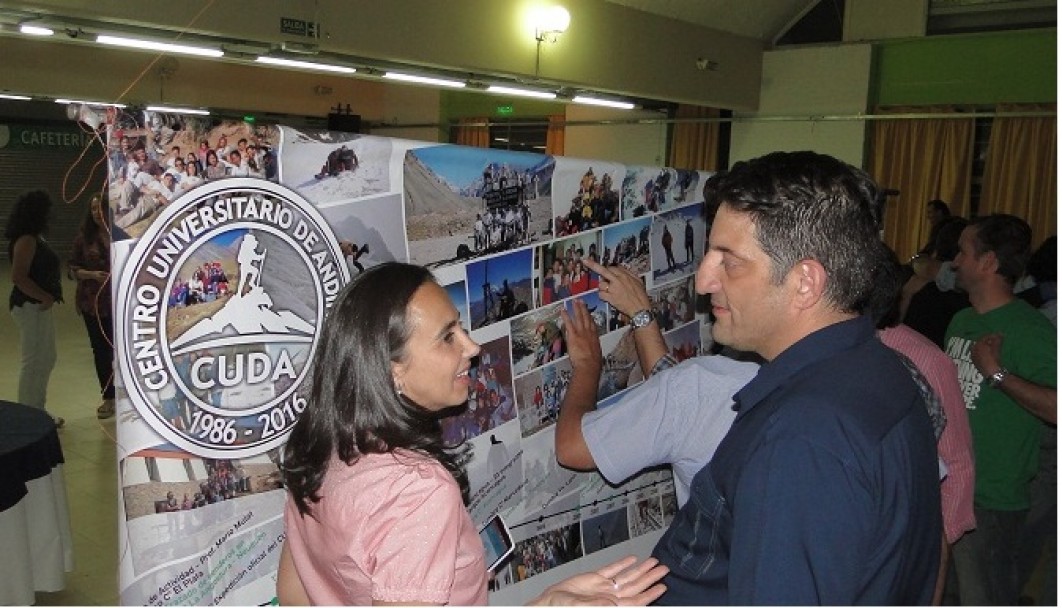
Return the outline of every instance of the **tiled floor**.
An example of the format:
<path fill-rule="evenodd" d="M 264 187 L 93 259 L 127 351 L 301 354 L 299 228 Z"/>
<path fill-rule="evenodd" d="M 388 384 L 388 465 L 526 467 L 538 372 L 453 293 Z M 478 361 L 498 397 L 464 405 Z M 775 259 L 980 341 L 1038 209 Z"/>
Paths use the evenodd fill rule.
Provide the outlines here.
<path fill-rule="evenodd" d="M 98 387 L 85 327 L 73 306 L 74 283 L 68 280 L 63 287 L 68 302 L 57 307 L 57 331 L 58 361 L 49 383 L 48 408 L 51 413 L 66 418 L 66 426 L 59 432 L 66 462 L 64 468 L 75 554 L 75 570 L 68 574 L 66 588 L 61 592 L 36 594 L 37 605 L 117 605 L 119 597 L 117 575 L 118 550 L 117 479 L 114 419 L 98 421 L 94 411 L 100 400 Z M 0 295 L 4 309 L 0 313 L 0 371 L 0 399 L 17 401 L 18 352 L 17 331 L 7 310 L 7 299 L 10 292 L 10 266 L 5 253 L 0 264 Z"/>

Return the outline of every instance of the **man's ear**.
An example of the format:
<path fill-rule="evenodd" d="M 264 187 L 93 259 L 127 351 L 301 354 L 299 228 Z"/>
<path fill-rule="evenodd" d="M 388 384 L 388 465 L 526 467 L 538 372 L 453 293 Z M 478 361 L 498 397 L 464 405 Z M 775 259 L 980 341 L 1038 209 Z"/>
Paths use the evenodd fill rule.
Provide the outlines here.
<path fill-rule="evenodd" d="M 809 309 L 819 302 L 824 296 L 828 276 L 823 266 L 817 260 L 805 259 L 796 264 L 790 274 L 791 279 L 794 283 L 794 304 L 801 309 Z"/>
<path fill-rule="evenodd" d="M 978 261 L 984 271 L 989 274 L 997 274 L 999 267 L 999 260 L 994 251 L 988 251 L 981 255 Z"/>

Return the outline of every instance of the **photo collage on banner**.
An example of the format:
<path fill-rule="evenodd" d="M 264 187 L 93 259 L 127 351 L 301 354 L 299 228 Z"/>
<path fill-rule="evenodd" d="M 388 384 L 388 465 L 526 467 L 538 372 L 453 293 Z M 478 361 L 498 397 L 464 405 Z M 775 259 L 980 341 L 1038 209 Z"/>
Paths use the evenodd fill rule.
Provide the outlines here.
<path fill-rule="evenodd" d="M 696 308 L 692 276 L 706 246 L 700 191 L 706 174 L 550 156 L 144 112 L 118 115 L 108 129 L 109 198 L 115 236 L 116 308 L 119 461 L 121 486 L 120 581 L 122 604 L 187 605 L 261 604 L 274 600 L 276 567 L 284 538 L 280 448 L 306 402 L 300 390 L 317 344 L 317 329 L 341 287 L 375 264 L 403 260 L 429 267 L 459 310 L 461 324 L 483 348 L 472 364 L 470 399 L 440 422 L 446 443 L 468 445 L 469 511 L 477 526 L 500 512 L 512 530 L 518 549 L 491 584 L 496 589 L 666 526 L 677 510 L 669 469 L 650 470 L 614 487 L 597 474 L 561 468 L 554 455 L 554 428 L 571 374 L 561 312 L 584 300 L 601 335 L 603 364 L 598 407 L 608 407 L 643 379 L 626 317 L 599 299 L 597 277 L 582 260 L 623 265 L 643 277 L 669 351 L 680 360 L 700 353 L 706 332 Z"/>

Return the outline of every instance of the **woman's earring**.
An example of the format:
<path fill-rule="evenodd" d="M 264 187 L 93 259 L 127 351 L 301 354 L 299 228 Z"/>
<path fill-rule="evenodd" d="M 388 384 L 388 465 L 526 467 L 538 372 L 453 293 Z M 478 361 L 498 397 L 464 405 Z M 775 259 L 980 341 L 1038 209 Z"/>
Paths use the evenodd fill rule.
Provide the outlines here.
<path fill-rule="evenodd" d="M 401 397 L 403 394 L 401 383 L 395 382 L 395 390 L 397 395 Z"/>

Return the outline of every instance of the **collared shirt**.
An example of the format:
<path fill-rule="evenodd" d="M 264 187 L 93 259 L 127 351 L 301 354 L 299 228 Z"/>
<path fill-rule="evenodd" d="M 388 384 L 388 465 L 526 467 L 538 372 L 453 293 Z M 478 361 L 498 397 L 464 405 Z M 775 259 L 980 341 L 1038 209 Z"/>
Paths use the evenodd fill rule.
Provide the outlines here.
<path fill-rule="evenodd" d="M 624 394 L 620 400 L 606 408 L 587 413 L 582 419 L 582 431 L 588 448 L 601 474 L 612 483 L 619 483 L 643 468 L 661 464 L 671 464 L 673 472 L 677 502 L 680 507 L 687 502 L 692 479 L 709 461 L 734 420 L 733 395 L 755 375 L 758 364 L 732 360 L 724 356 L 704 356 L 688 359 L 680 364 L 671 355 L 664 355 L 654 366 L 648 380 Z"/>
<path fill-rule="evenodd" d="M 924 404 L 910 376 L 894 352 L 879 342 L 868 319 L 856 318 L 823 328 L 797 342 L 768 364 L 734 397 L 739 409 L 737 419 L 712 460 L 694 479 L 691 496 L 652 553 L 671 569 L 664 582 L 669 587 L 660 604 L 913 604 L 930 602 L 939 563 L 941 523 L 935 442 Z"/>
<path fill-rule="evenodd" d="M 939 347 L 926 337 L 903 324 L 880 330 L 879 336 L 883 343 L 895 350 L 906 355 L 922 372 L 940 401 L 948 421 L 938 439 L 937 446 L 938 455 L 946 466 L 947 476 L 941 481 L 941 503 L 945 534 L 949 543 L 954 543 L 966 532 L 976 527 L 974 512 L 974 463 L 972 438 L 955 364 Z"/>

